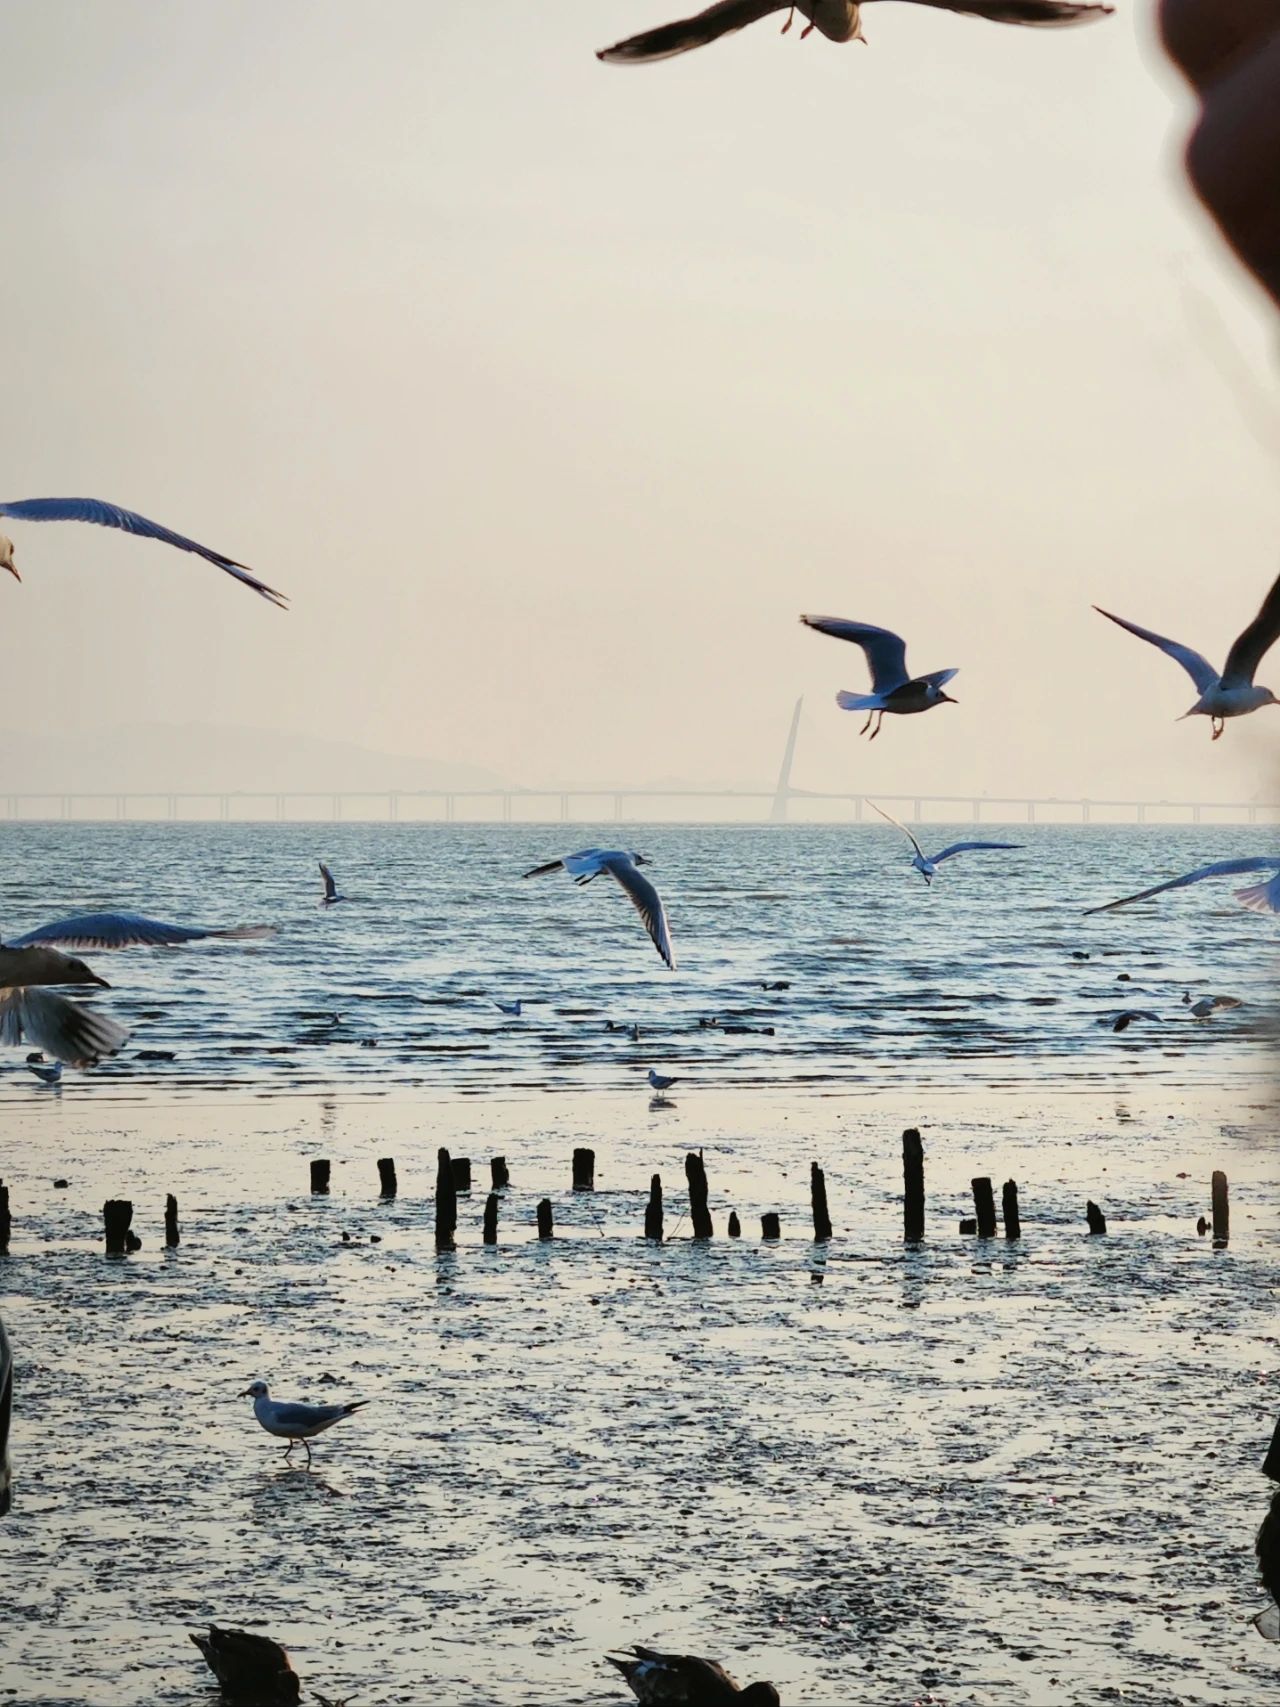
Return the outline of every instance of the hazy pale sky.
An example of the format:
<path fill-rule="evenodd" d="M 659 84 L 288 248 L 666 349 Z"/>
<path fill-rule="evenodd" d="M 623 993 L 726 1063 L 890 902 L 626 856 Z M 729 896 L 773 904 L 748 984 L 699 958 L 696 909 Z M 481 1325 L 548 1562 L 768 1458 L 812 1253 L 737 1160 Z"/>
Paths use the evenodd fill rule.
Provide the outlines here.
<path fill-rule="evenodd" d="M 2 496 L 97 495 L 130 505 L 244 560 L 294 600 L 283 616 L 201 563 L 94 529 L 11 525 L 25 582 L 3 585 L 9 725 L 73 737 L 118 722 L 250 724 L 484 765 L 518 781 L 771 778 L 795 696 L 809 696 L 797 781 L 813 787 L 1249 798 L 1280 747 L 1280 713 L 1260 712 L 1211 747 L 1207 723 L 1174 724 L 1195 695 L 1177 667 L 1090 612 L 1094 600 L 1221 657 L 1280 567 L 1278 456 L 1252 437 L 1187 302 L 1210 306 L 1255 373 L 1260 409 L 1280 415 L 1273 320 L 1219 249 L 1179 177 L 1189 104 L 1154 45 L 1152 0 L 1123 0 L 1110 23 L 1061 33 L 1002 28 L 902 4 L 868 5 L 866 48 L 781 36 L 772 20 L 676 63 L 602 67 L 593 49 L 677 13 L 670 0 L 201 0 L 0 0 L 5 47 Z M 959 666 L 956 707 L 892 723 L 870 748 L 832 696 L 866 684 L 860 652 L 800 630 L 801 609 L 899 628 L 915 669 Z M 1260 676 L 1280 688 L 1280 652 Z"/>

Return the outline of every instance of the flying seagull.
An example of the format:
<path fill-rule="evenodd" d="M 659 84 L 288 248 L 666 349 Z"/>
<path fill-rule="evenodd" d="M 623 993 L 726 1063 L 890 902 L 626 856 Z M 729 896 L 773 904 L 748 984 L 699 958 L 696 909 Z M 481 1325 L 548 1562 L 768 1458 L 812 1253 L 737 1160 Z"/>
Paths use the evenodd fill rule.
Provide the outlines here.
<path fill-rule="evenodd" d="M 245 1707 L 286 1707 L 301 1700 L 301 1683 L 285 1649 L 269 1638 L 250 1632 L 225 1629 L 210 1624 L 208 1634 L 188 1632 L 191 1640 L 199 1649 L 218 1681 L 225 1701 Z"/>
<path fill-rule="evenodd" d="M 127 509 L 95 499 L 81 498 L 43 498 L 0 503 L 0 518 L 34 522 L 53 521 L 78 521 L 121 530 L 156 540 L 203 557 L 281 608 L 287 605 L 286 597 L 261 581 L 244 565 Z M 14 562 L 14 546 L 12 541 L 0 534 L 0 568 L 7 569 L 17 580 L 21 579 Z"/>
<path fill-rule="evenodd" d="M 766 0 L 720 0 L 694 16 L 640 33 L 597 53 L 597 58 L 608 63 L 639 63 L 669 58 L 708 44 L 782 10 L 788 13 L 782 34 L 789 31 L 796 10 L 809 21 L 801 39 L 816 31 L 836 43 L 866 40 L 861 27 L 861 0 Z M 916 0 L 921 4 L 1008 24 L 1048 27 L 1073 25 L 1102 17 L 1114 11 L 1113 5 L 1072 0 Z"/>
<path fill-rule="evenodd" d="M 1254 685 L 1254 675 L 1266 653 L 1280 636 L 1280 576 L 1268 592 L 1257 615 L 1233 643 L 1221 674 L 1199 653 L 1094 605 L 1095 610 L 1132 634 L 1152 644 L 1181 664 L 1193 681 L 1201 697 L 1180 720 L 1203 714 L 1211 719 L 1212 739 L 1216 741 L 1224 732 L 1224 719 L 1246 715 L 1260 708 L 1280 703 L 1270 689 Z"/>
<path fill-rule="evenodd" d="M 8 947 L 23 948 L 40 945 L 93 950 L 120 949 L 133 946 L 174 946 L 192 941 L 215 938 L 227 940 L 255 940 L 275 935 L 275 927 L 264 925 L 211 928 L 170 924 L 128 912 L 102 912 L 74 916 L 42 926 L 10 941 Z"/>
<path fill-rule="evenodd" d="M 867 802 L 887 821 L 905 834 L 915 850 L 912 865 L 923 877 L 927 885 L 931 884 L 938 867 L 943 861 L 960 853 L 971 851 L 1009 851 L 1019 849 L 1023 845 L 980 841 L 964 841 L 951 844 L 933 856 L 926 856 L 912 832 L 903 824 L 873 801 Z"/>
<path fill-rule="evenodd" d="M 324 886 L 324 892 L 320 905 L 326 906 L 345 901 L 346 897 L 338 893 L 336 882 L 330 869 L 323 861 L 318 863 Z"/>
<path fill-rule="evenodd" d="M 1198 1020 L 1209 1019 L 1216 1012 L 1237 1008 L 1243 1005 L 1241 999 L 1230 996 L 1213 995 L 1202 998 L 1189 1005 L 1189 1014 Z"/>
<path fill-rule="evenodd" d="M 864 650 L 872 680 L 872 693 L 860 695 L 841 690 L 835 698 L 842 709 L 869 713 L 859 734 L 866 734 L 875 719 L 871 740 L 878 736 L 884 713 L 907 715 L 926 711 L 941 703 L 957 703 L 942 689 L 959 671 L 951 668 L 911 679 L 907 672 L 904 640 L 893 632 L 867 624 L 833 617 L 801 615 L 801 623 L 823 634 L 856 644 Z"/>
<path fill-rule="evenodd" d="M 1147 1010 L 1125 1010 L 1116 1017 L 1112 1026 L 1113 1033 L 1122 1033 L 1134 1022 L 1141 1020 L 1161 1023 L 1161 1016 Z"/>
<path fill-rule="evenodd" d="M 1104 905 L 1086 910 L 1086 915 L 1122 908 L 1170 890 L 1186 887 L 1210 878 L 1266 871 L 1272 874 L 1269 880 L 1234 891 L 1235 898 L 1251 910 L 1262 913 L 1280 913 L 1280 857 L 1257 856 L 1211 863 L 1189 873 Z"/>
<path fill-rule="evenodd" d="M 633 1658 L 604 1657 L 620 1672 L 643 1707 L 738 1707 L 780 1707 L 780 1695 L 771 1683 L 757 1681 L 744 1689 L 717 1663 L 694 1656 L 673 1655 L 636 1644 L 632 1650 Z"/>
<path fill-rule="evenodd" d="M 309 1465 L 312 1457 L 309 1440 L 355 1412 L 370 1401 L 361 1400 L 344 1404 L 322 1405 L 274 1400 L 270 1397 L 267 1383 L 257 1379 L 239 1397 L 252 1396 L 255 1417 L 264 1430 L 275 1436 L 288 1439 L 290 1443 L 285 1453 L 286 1458 L 300 1440 L 304 1446 Z"/>
<path fill-rule="evenodd" d="M 117 1052 L 130 1035 L 125 1027 L 92 1006 L 50 993 L 43 985 L 91 985 L 110 989 L 108 982 L 95 974 L 80 960 L 49 947 L 20 948 L 0 945 L 0 1042 L 17 1046 L 25 1037 L 58 1061 L 81 1068 L 95 1065 L 101 1056 Z"/>
<path fill-rule="evenodd" d="M 612 876 L 633 902 L 655 947 L 669 968 L 675 971 L 676 963 L 664 907 L 656 887 L 636 869 L 651 862 L 635 851 L 588 849 L 536 867 L 522 874 L 527 878 L 549 874 L 563 869 L 580 885 L 585 885 L 605 871 Z"/>

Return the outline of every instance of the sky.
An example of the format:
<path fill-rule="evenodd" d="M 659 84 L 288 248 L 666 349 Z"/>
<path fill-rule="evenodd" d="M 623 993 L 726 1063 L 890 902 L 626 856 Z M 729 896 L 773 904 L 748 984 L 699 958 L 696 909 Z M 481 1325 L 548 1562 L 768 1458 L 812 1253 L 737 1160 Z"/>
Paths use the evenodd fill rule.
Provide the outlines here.
<path fill-rule="evenodd" d="M 807 698 L 795 782 L 812 789 L 1272 799 L 1280 713 L 1260 712 L 1211 744 L 1206 722 L 1174 723 L 1195 695 L 1178 667 L 1092 613 L 1093 601 L 1205 650 L 1218 663 L 1280 567 L 1280 396 L 1274 316 L 1225 254 L 1182 182 L 1179 153 L 1191 106 L 1154 42 L 1152 0 L 1122 0 L 1108 23 L 1066 32 L 1010 29 L 905 4 L 868 4 L 865 47 L 779 35 L 780 17 L 679 61 L 638 68 L 598 65 L 592 50 L 675 14 L 668 0 L 276 1 L 0 0 L 5 51 L 2 496 L 93 495 L 129 505 L 245 561 L 293 600 L 283 615 L 202 563 L 96 529 L 10 524 L 24 581 L 3 586 L 8 741 L 78 742 L 139 724 L 172 728 L 174 787 L 208 786 L 208 743 L 183 736 L 195 724 L 281 732 L 477 767 L 525 785 L 750 784 L 775 776 L 794 699 Z M 800 629 L 801 610 L 869 620 L 905 634 L 913 669 L 959 666 L 955 706 L 889 724 L 872 747 L 833 695 L 866 685 L 859 651 Z"/>

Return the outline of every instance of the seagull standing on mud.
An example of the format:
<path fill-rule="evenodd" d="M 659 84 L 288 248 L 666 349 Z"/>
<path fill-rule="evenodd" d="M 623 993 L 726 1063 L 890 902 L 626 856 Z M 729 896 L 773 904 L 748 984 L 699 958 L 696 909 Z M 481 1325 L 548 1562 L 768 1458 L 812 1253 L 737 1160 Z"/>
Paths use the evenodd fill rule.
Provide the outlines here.
<path fill-rule="evenodd" d="M 1204 656 L 1185 645 L 1159 635 L 1099 607 L 1093 608 L 1123 629 L 1157 647 L 1184 667 L 1199 692 L 1199 699 L 1179 720 L 1201 714 L 1210 717 L 1214 742 L 1224 733 L 1225 719 L 1247 715 L 1263 707 L 1280 703 L 1270 689 L 1255 685 L 1253 678 L 1265 654 L 1280 636 L 1280 576 L 1268 592 L 1256 617 L 1233 643 L 1220 675 Z"/>
<path fill-rule="evenodd" d="M 565 870 L 578 885 L 586 885 L 603 872 L 612 876 L 634 904 L 657 951 L 670 969 L 675 970 L 676 962 L 664 906 L 656 887 L 637 868 L 652 862 L 635 851 L 588 849 L 535 867 L 523 874 L 526 879 Z"/>
<path fill-rule="evenodd" d="M 865 42 L 861 21 L 863 0 L 723 0 L 721 0 L 696 15 L 640 33 L 597 53 L 597 58 L 608 63 L 641 63 L 669 58 L 708 44 L 778 12 L 788 12 L 781 33 L 788 33 L 796 10 L 809 21 L 800 38 L 816 31 L 835 43 Z M 1082 0 L 915 0 L 920 4 L 1007 24 L 1047 27 L 1062 27 L 1096 20 L 1113 12 L 1113 5 Z"/>
<path fill-rule="evenodd" d="M 285 596 L 258 579 L 245 565 L 127 509 L 95 499 L 77 498 L 45 498 L 0 503 L 0 518 L 34 522 L 75 521 L 94 524 L 153 539 L 204 558 L 282 609 L 288 604 Z M 14 544 L 6 537 L 0 534 L 0 566 L 21 581 L 14 560 Z"/>
<path fill-rule="evenodd" d="M 0 945 L 0 1042 L 17 1046 L 25 1037 L 57 1061 L 81 1068 L 95 1065 L 102 1056 L 117 1052 L 129 1036 L 128 1029 L 94 1007 L 52 993 L 43 986 L 89 985 L 110 989 L 109 983 L 91 971 L 83 961 L 46 946 L 22 948 Z"/>
<path fill-rule="evenodd" d="M 1219 876 L 1232 876 L 1266 871 L 1272 874 L 1269 880 L 1234 891 L 1235 898 L 1248 909 L 1261 913 L 1280 914 L 1280 857 L 1255 856 L 1211 863 L 1184 875 L 1150 887 L 1140 892 L 1097 907 L 1086 910 L 1086 916 L 1125 907 L 1165 892 L 1189 886 Z"/>
<path fill-rule="evenodd" d="M 309 1466 L 312 1458 L 309 1440 L 354 1413 L 369 1402 L 365 1400 L 329 1405 L 322 1405 L 274 1400 L 270 1397 L 267 1383 L 257 1379 L 240 1396 L 252 1396 L 255 1417 L 264 1430 L 275 1436 L 288 1439 L 289 1445 L 285 1453 L 286 1460 L 299 1440 L 304 1446 Z"/>
<path fill-rule="evenodd" d="M 651 1067 L 648 1073 L 648 1081 L 651 1087 L 658 1093 L 663 1093 L 679 1082 L 678 1077 L 658 1074 L 656 1070 Z"/>
<path fill-rule="evenodd" d="M 903 824 L 873 801 L 867 801 L 879 815 L 906 835 L 914 850 L 912 865 L 923 877 L 927 885 L 931 885 L 939 864 L 948 859 L 963 852 L 974 851 L 1012 851 L 1020 849 L 1022 845 L 997 842 L 965 841 L 952 844 L 933 856 L 926 856 L 912 832 Z"/>
<path fill-rule="evenodd" d="M 907 672 L 904 640 L 893 632 L 860 622 L 825 616 L 801 615 L 800 623 L 821 633 L 856 644 L 863 649 L 872 678 L 871 694 L 837 693 L 837 703 L 842 709 L 869 713 L 859 734 L 866 734 L 875 720 L 870 739 L 876 739 L 885 714 L 906 715 L 924 712 L 942 703 L 958 703 L 941 690 L 959 671 L 953 668 L 913 678 Z"/>

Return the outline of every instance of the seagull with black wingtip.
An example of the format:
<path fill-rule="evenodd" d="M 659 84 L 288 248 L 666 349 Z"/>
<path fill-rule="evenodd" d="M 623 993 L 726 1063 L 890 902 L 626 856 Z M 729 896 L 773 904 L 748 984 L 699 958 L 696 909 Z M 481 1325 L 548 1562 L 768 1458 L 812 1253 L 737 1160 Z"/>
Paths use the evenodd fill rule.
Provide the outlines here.
<path fill-rule="evenodd" d="M 584 886 L 603 873 L 610 875 L 628 896 L 639 913 L 652 942 L 671 971 L 677 967 L 664 905 L 656 888 L 637 868 L 652 862 L 636 851 L 588 849 L 540 865 L 522 874 L 526 879 L 565 870 L 579 886 Z"/>
<path fill-rule="evenodd" d="M 872 677 L 872 692 L 859 694 L 841 690 L 835 698 L 842 709 L 868 712 L 860 734 L 876 739 L 885 714 L 908 715 L 925 712 L 943 703 L 958 703 L 942 689 L 959 672 L 956 667 L 911 678 L 906 665 L 906 642 L 894 632 L 865 623 L 827 616 L 801 615 L 801 623 L 817 632 L 858 645 L 863 651 Z"/>

